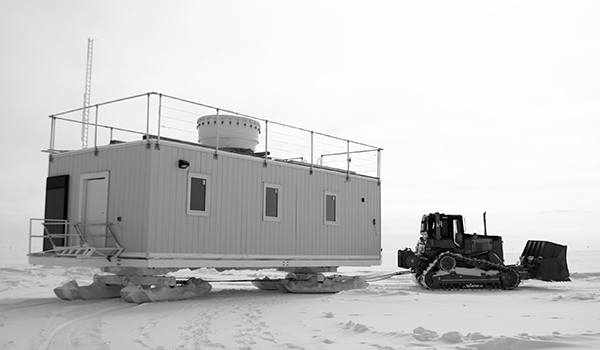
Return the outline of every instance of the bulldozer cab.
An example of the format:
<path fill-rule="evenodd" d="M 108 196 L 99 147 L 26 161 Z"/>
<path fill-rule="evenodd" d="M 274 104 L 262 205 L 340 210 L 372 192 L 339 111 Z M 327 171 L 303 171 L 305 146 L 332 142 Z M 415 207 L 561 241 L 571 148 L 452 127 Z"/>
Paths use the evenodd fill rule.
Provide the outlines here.
<path fill-rule="evenodd" d="M 440 242 L 442 241 L 453 242 L 456 246 L 461 247 L 463 246 L 464 228 L 464 223 L 462 215 L 449 215 L 438 213 L 434 213 L 432 214 L 427 214 L 422 217 L 421 226 L 421 234 L 423 238 Z"/>
<path fill-rule="evenodd" d="M 436 253 L 442 251 L 450 251 L 472 257 L 476 257 L 497 263 L 503 263 L 503 258 L 502 237 L 496 236 L 469 234 L 465 233 L 465 227 L 464 220 L 462 215 L 450 215 L 436 212 L 436 213 L 424 215 L 421 222 L 422 248 L 420 251 L 428 251 Z"/>

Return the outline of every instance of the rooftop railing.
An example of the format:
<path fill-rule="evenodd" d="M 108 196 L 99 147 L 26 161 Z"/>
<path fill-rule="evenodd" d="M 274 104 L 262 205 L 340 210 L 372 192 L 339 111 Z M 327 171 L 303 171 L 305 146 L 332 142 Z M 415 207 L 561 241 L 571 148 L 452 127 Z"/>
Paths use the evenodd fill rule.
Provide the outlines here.
<path fill-rule="evenodd" d="M 300 163 L 310 167 L 310 172 L 315 167 L 326 167 L 345 171 L 347 175 L 357 174 L 380 179 L 381 165 L 381 148 L 350 140 L 265 119 L 156 92 L 146 93 L 109 101 L 50 115 L 51 123 L 50 145 L 48 151 L 51 158 L 58 153 L 92 147 L 97 155 L 101 146 L 118 141 L 124 142 L 145 139 L 148 143 L 148 148 L 154 142 L 156 148 L 160 148 L 160 143 L 167 139 L 198 143 L 197 120 L 200 116 L 213 115 L 231 115 L 253 119 L 261 124 L 259 143 L 255 151 L 263 157 L 266 165 L 272 160 Z M 89 117 L 88 122 L 82 121 L 81 114 L 87 110 Z M 88 128 L 84 143 L 82 128 Z M 215 151 L 216 156 L 222 151 L 216 146 Z M 216 123 L 218 139 L 220 123 Z M 82 135 L 80 140 L 75 135 Z"/>

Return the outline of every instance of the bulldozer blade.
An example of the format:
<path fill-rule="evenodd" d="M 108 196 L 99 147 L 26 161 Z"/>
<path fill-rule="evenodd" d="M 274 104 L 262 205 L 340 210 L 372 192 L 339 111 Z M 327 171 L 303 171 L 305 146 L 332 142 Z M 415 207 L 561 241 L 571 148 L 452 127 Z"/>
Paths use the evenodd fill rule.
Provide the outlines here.
<path fill-rule="evenodd" d="M 526 265 L 529 269 L 531 274 L 531 278 L 538 279 L 545 281 L 570 281 L 566 258 L 567 246 L 557 244 L 552 242 L 544 241 L 537 241 L 529 240 L 526 245 L 521 256 L 521 266 Z"/>

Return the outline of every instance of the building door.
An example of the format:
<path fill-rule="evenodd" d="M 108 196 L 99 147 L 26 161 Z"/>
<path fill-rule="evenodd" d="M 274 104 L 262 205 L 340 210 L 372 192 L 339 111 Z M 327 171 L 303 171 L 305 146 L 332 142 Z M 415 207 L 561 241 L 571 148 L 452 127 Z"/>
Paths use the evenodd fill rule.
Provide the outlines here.
<path fill-rule="evenodd" d="M 107 230 L 106 226 L 107 220 L 108 198 L 108 172 L 104 173 L 90 174 L 82 175 L 81 182 L 81 202 L 80 221 L 82 225 L 82 232 L 87 243 L 93 247 L 106 247 L 106 238 Z"/>
<path fill-rule="evenodd" d="M 64 233 L 66 228 L 64 224 L 58 224 L 57 220 L 67 220 L 68 216 L 69 181 L 69 175 L 63 175 L 59 176 L 47 177 L 46 190 L 45 213 L 44 218 L 47 219 L 45 223 L 45 229 L 43 233 L 45 237 L 43 241 L 43 250 L 45 251 L 53 249 L 55 245 L 63 248 L 66 244 Z M 46 236 L 49 234 L 53 236 L 51 239 Z"/>

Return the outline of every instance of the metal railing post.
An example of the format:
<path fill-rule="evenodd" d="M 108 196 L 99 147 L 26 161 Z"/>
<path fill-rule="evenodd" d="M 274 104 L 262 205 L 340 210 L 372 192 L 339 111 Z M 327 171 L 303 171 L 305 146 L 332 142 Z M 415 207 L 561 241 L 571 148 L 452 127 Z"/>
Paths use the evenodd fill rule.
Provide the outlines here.
<path fill-rule="evenodd" d="M 265 120 L 265 150 L 264 161 L 263 166 L 265 167 L 267 166 L 268 152 L 268 125 L 269 121 L 267 120 Z"/>
<path fill-rule="evenodd" d="M 347 150 L 346 154 L 347 160 L 346 158 L 347 164 L 347 169 L 346 176 L 346 180 L 349 180 L 350 162 L 351 162 L 350 153 L 350 142 L 351 141 L 347 140 Z"/>
<path fill-rule="evenodd" d="M 220 110 L 218 109 L 216 109 L 216 144 L 214 156 L 214 159 L 218 159 L 219 143 L 219 127 L 220 129 L 219 122 L 220 121 L 219 114 Z"/>
<path fill-rule="evenodd" d="M 51 161 L 52 163 L 55 144 L 55 139 L 56 121 L 56 117 L 52 115 L 51 118 L 51 130 L 49 150 L 49 155 L 50 163 Z"/>
<path fill-rule="evenodd" d="M 147 93 L 146 120 L 147 118 L 146 123 L 147 123 L 146 128 L 146 137 L 147 143 L 146 148 L 149 149 L 151 144 L 150 141 L 150 93 Z"/>
<path fill-rule="evenodd" d="M 30 219 L 29 228 L 29 239 L 28 250 L 28 254 L 31 254 L 32 252 L 32 242 L 33 236 L 32 238 L 33 226 L 33 218 Z M 43 240 L 42 242 L 42 251 L 43 249 Z"/>
<path fill-rule="evenodd" d="M 314 160 L 314 133 L 315 132 L 311 131 L 311 161 L 310 170 L 310 174 L 313 174 Z"/>
<path fill-rule="evenodd" d="M 94 136 L 94 155 L 98 155 L 97 139 L 98 135 L 98 121 L 99 107 L 97 104 L 95 107 L 95 117 Z"/>
<path fill-rule="evenodd" d="M 382 182 L 381 181 L 380 172 L 381 174 L 381 148 L 380 148 L 378 149 L 377 150 L 377 173 L 378 183 Z"/>
<path fill-rule="evenodd" d="M 162 94 L 159 94 L 158 116 L 157 135 L 157 142 L 155 146 L 155 149 L 159 150 L 160 148 L 161 127 L 162 119 L 161 121 L 162 113 Z"/>

